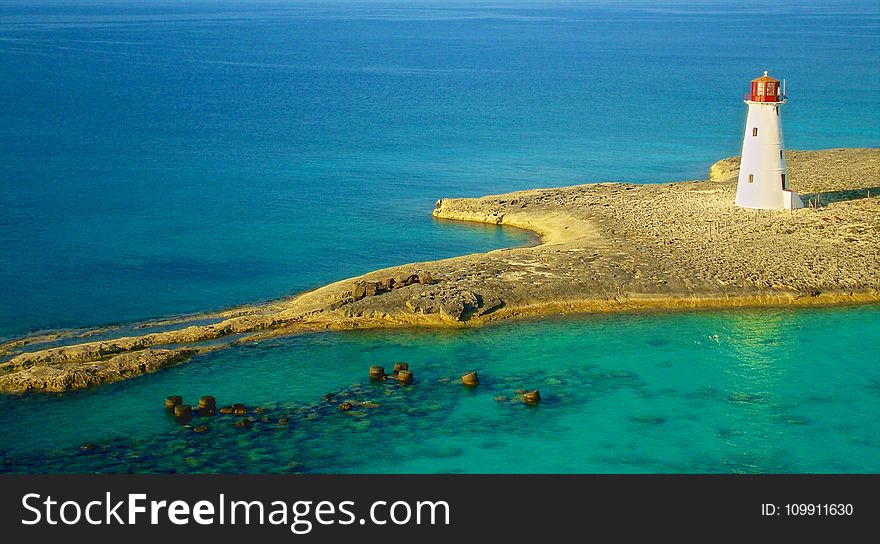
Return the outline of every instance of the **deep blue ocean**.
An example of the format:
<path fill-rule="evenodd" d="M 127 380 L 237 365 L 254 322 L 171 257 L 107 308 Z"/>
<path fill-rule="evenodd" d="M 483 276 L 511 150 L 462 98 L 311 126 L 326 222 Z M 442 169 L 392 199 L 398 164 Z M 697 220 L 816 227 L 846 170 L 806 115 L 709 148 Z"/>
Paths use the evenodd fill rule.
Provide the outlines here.
<path fill-rule="evenodd" d="M 748 82 L 765 70 L 786 81 L 789 100 L 782 113 L 788 149 L 879 146 L 880 142 L 880 6 L 877 2 L 440 2 L 0 1 L 0 340 L 44 329 L 99 326 L 205 311 L 286 296 L 376 268 L 530 243 L 533 237 L 516 229 L 435 221 L 430 215 L 435 199 L 598 181 L 662 182 L 703 178 L 713 161 L 739 153 Z M 9 416 L 0 433 L 0 470 L 423 472 L 880 472 L 880 307 L 573 317 L 532 321 L 465 331 L 355 332 L 308 335 L 205 355 L 193 363 L 120 384 L 67 395 L 0 399 Z M 244 432 L 219 422 L 205 435 L 178 428 L 162 413 L 162 399 L 168 394 L 215 394 L 220 402 L 265 406 L 268 413 L 314 413 L 312 426 L 263 424 Z M 370 365 L 406 360 L 418 369 L 415 390 L 357 389 Z M 349 417 L 324 410 L 322 395 L 353 390 L 353 395 L 386 399 L 378 411 Z M 506 400 L 518 387 L 539 387 L 549 400 L 531 411 Z M 474 367 L 484 375 L 485 387 L 469 392 L 444 381 Z M 387 455 L 357 455 L 380 447 Z M 226 464 L 210 454 L 229 451 Z"/>

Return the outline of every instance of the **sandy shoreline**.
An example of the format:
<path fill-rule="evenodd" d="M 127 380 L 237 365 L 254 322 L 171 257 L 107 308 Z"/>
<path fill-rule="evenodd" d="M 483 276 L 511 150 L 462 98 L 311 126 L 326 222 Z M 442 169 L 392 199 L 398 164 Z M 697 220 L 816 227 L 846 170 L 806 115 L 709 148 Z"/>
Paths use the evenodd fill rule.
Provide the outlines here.
<path fill-rule="evenodd" d="M 89 342 L 89 335 L 110 333 L 114 328 L 40 335 L 10 341 L 0 346 L 0 392 L 61 391 L 129 378 L 184 361 L 196 354 L 262 338 L 306 331 L 405 326 L 469 326 L 510 318 L 580 312 L 598 312 L 669 308 L 709 308 L 868 303 L 880 301 L 880 149 L 840 149 L 786 153 L 792 187 L 819 207 L 780 212 L 744 210 L 733 206 L 738 158 L 725 159 L 713 165 L 707 180 L 645 185 L 605 183 L 525 191 L 472 199 L 441 199 L 433 213 L 438 218 L 500 224 L 528 229 L 541 234 L 542 244 L 388 268 L 338 282 L 284 300 L 122 328 L 126 336 Z M 157 322 L 172 328 L 159 332 L 148 332 Z M 209 324 L 191 325 L 200 320 L 216 321 Z M 46 342 L 63 342 L 48 348 Z"/>

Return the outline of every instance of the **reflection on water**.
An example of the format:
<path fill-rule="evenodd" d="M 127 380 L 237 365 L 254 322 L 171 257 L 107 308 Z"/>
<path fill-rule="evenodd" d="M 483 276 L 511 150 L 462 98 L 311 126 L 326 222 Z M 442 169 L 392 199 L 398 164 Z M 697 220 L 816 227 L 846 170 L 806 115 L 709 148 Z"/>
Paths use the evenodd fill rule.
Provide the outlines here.
<path fill-rule="evenodd" d="M 776 425 L 774 408 L 784 390 L 786 374 L 791 368 L 790 356 L 794 353 L 792 339 L 796 337 L 797 320 L 794 313 L 779 311 L 744 311 L 731 315 L 730 323 L 718 340 L 728 342 L 734 359 L 733 364 L 723 367 L 733 391 L 726 396 L 729 402 L 736 405 L 744 416 L 735 426 L 727 430 L 724 439 L 729 450 L 744 458 L 749 458 L 762 449 L 764 444 L 770 444 L 783 430 Z M 756 461 L 750 461 L 749 466 L 755 465 Z"/>

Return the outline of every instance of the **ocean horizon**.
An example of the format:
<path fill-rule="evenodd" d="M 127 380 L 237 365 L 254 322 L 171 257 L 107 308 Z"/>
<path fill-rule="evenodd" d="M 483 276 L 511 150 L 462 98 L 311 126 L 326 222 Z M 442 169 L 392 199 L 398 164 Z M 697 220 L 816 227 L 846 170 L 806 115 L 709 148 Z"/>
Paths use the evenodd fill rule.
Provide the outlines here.
<path fill-rule="evenodd" d="M 0 0 L 0 270 L 0 340 L 44 330 L 95 328 L 205 312 L 285 297 L 375 269 L 535 243 L 534 233 L 509 227 L 433 220 L 435 200 L 606 181 L 657 183 L 704 178 L 714 161 L 739 154 L 746 111 L 742 98 L 747 82 L 765 70 L 785 81 L 789 100 L 782 110 L 786 149 L 880 147 L 880 6 L 875 2 L 504 2 L 93 2 L 78 0 L 38 3 Z M 0 398 L 11 419 L 0 433 L 0 472 L 880 472 L 880 306 L 830 308 L 631 313 L 536 319 L 459 331 L 354 331 L 298 335 L 205 354 L 186 364 L 120 383 L 64 394 Z M 426 385 L 415 394 L 387 394 L 389 410 L 370 419 L 319 417 L 319 424 L 249 435 L 230 429 L 193 437 L 168 420 L 161 403 L 166 395 L 215 395 L 219 402 L 264 406 L 268 413 L 316 409 L 324 395 L 363 387 L 369 365 L 409 361 Z M 540 410 L 523 409 L 498 398 L 537 383 L 547 397 Z M 477 392 L 453 386 L 458 374 L 476 368 L 487 383 Z"/>

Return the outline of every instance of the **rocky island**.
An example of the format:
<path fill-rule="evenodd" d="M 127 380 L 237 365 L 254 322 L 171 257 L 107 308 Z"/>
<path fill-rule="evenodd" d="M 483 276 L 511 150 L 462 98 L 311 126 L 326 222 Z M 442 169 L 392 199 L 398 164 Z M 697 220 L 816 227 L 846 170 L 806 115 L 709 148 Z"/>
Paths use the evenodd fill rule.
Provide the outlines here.
<path fill-rule="evenodd" d="M 656 184 L 603 183 L 527 191 L 470 199 L 443 198 L 432 213 L 438 219 L 475 221 L 526 228 L 541 235 L 541 244 L 384 269 L 334 283 L 285 300 L 175 319 L 87 331 L 62 331 L 12 340 L 0 346 L 0 393 L 58 392 L 129 378 L 188 360 L 195 355 L 234 344 L 308 331 L 410 326 L 469 326 L 518 317 L 569 313 L 656 309 L 859 303 L 880 303 L 880 148 L 785 152 L 791 184 L 809 207 L 794 211 L 757 211 L 734 207 L 739 158 L 727 158 L 713 165 L 706 180 Z"/>

